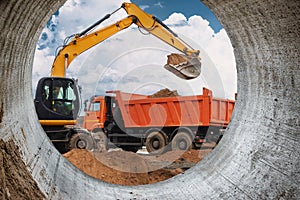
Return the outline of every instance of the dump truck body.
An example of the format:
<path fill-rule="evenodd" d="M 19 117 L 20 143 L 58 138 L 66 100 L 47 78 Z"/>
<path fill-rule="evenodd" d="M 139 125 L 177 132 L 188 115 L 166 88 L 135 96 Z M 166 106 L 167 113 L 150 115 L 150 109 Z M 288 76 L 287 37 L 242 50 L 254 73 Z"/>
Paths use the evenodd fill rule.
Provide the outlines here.
<path fill-rule="evenodd" d="M 168 127 L 191 126 L 227 126 L 230 120 L 234 106 L 234 101 L 226 99 L 213 98 L 210 90 L 204 88 L 203 95 L 191 96 L 163 97 L 165 98 L 151 98 L 150 96 L 125 93 L 118 91 L 113 91 L 116 95 L 115 99 L 120 108 L 124 122 L 125 128 L 144 127 Z"/>
<path fill-rule="evenodd" d="M 86 113 L 84 121 L 84 128 L 94 132 L 101 131 L 105 134 L 108 139 L 109 143 L 119 146 L 125 149 L 128 147 L 135 150 L 145 145 L 149 151 L 153 151 L 157 150 L 161 147 L 170 144 L 174 146 L 172 141 L 177 138 L 176 135 L 185 135 L 187 141 L 180 138 L 176 140 L 183 141 L 188 144 L 190 139 L 194 147 L 199 147 L 208 138 L 218 140 L 222 133 L 229 123 L 233 110 L 235 102 L 233 100 L 214 98 L 210 89 L 203 88 L 203 95 L 187 96 L 159 97 L 153 98 L 151 96 L 120 92 L 122 91 L 107 91 L 112 96 L 100 97 L 93 97 L 89 108 Z M 99 104 L 96 110 L 95 109 L 95 104 Z M 159 144 L 156 150 L 157 143 Z"/>

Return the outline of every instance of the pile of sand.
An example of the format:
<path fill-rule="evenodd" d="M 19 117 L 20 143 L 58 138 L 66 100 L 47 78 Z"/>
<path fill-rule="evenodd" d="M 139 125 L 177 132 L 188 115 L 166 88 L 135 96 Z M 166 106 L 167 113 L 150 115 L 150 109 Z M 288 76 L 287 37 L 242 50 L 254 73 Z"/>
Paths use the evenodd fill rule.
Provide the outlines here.
<path fill-rule="evenodd" d="M 155 93 L 150 96 L 150 98 L 155 98 L 170 97 L 179 96 L 178 92 L 176 91 L 178 90 L 175 90 L 171 91 L 170 89 L 166 88 L 164 89 L 162 89 Z"/>
<path fill-rule="evenodd" d="M 87 150 L 74 149 L 63 155 L 66 158 L 82 171 L 91 176 L 109 183 L 124 185 L 140 185 L 154 183 L 168 179 L 181 173 L 193 166 L 198 162 L 203 159 L 204 156 L 212 150 L 210 147 L 205 149 L 200 150 L 178 151 L 169 151 L 164 154 L 155 156 L 153 155 L 143 155 L 125 151 L 97 152 L 91 152 Z"/>

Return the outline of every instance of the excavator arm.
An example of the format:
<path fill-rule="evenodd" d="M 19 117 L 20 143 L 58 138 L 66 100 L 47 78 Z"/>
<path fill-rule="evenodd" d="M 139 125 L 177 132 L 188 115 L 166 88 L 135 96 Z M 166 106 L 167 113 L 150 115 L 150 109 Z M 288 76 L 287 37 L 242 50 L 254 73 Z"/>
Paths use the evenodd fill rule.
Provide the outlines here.
<path fill-rule="evenodd" d="M 51 72 L 51 76 L 58 77 L 65 77 L 66 70 L 73 60 L 79 55 L 85 51 L 100 43 L 118 32 L 129 27 L 136 21 L 136 17 L 132 16 L 123 19 L 113 24 L 103 28 L 95 32 L 82 36 L 79 34 L 75 35 L 72 41 L 66 45 L 60 50 L 53 63 Z"/>
<path fill-rule="evenodd" d="M 136 25 L 146 30 L 153 35 L 157 37 L 161 40 L 172 46 L 186 55 L 191 56 L 198 56 L 199 54 L 199 50 L 195 50 L 179 38 L 177 34 L 175 33 L 166 25 L 160 20 L 154 16 L 145 12 L 137 6 L 135 4 L 129 3 L 123 3 L 121 8 L 124 8 L 128 14 L 129 15 L 136 16 L 138 20 L 136 23 Z"/>
<path fill-rule="evenodd" d="M 199 76 L 201 71 L 201 64 L 199 55 L 200 51 L 199 50 L 195 50 L 182 40 L 166 25 L 160 20 L 154 16 L 145 12 L 134 4 L 130 3 L 123 3 L 122 6 L 126 11 L 130 15 L 136 16 L 138 20 L 135 24 L 140 27 L 146 30 L 150 33 L 171 46 L 172 46 L 183 53 L 185 55 L 173 53 L 168 55 L 168 59 L 167 64 L 163 67 L 183 79 L 193 79 Z"/>
<path fill-rule="evenodd" d="M 192 79 L 200 76 L 201 66 L 199 55 L 199 50 L 195 50 L 178 37 L 175 33 L 158 19 L 152 15 L 145 12 L 133 3 L 123 3 L 121 7 L 127 12 L 128 16 L 122 20 L 91 33 L 87 33 L 105 20 L 109 18 L 111 14 L 109 14 L 81 33 L 80 34 L 76 34 L 72 41 L 70 42 L 61 49 L 56 57 L 52 66 L 51 76 L 56 77 L 65 77 L 66 70 L 72 61 L 79 55 L 85 51 L 98 44 L 120 31 L 129 27 L 133 24 L 135 24 L 139 27 L 144 29 L 164 42 L 182 52 L 183 54 L 169 54 L 167 63 L 164 67 L 179 77 L 185 79 Z"/>

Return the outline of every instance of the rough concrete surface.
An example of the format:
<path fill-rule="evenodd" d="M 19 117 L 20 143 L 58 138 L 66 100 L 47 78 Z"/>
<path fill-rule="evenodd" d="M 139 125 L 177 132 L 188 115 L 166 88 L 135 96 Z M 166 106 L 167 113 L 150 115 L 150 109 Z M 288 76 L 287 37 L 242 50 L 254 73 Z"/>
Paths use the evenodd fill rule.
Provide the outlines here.
<path fill-rule="evenodd" d="M 300 128 L 299 123 L 300 75 L 299 58 L 300 30 L 299 26 L 300 16 L 299 12 L 300 8 L 299 1 L 289 0 L 205 0 L 204 3 L 211 8 L 225 28 L 232 42 L 236 58 L 238 75 L 238 98 L 231 124 L 217 148 L 196 166 L 184 174 L 156 184 L 131 187 L 107 184 L 83 174 L 59 154 L 52 146 L 38 123 L 35 113 L 31 91 L 31 76 L 33 56 L 38 37 L 49 16 L 62 5 L 65 1 L 41 0 L 1 0 L 0 5 L 1 10 L 0 21 L 0 44 L 1 48 L 0 71 L 0 138 L 7 142 L 12 140 L 18 148 L 21 157 L 31 175 L 47 199 L 200 199 L 299 199 L 300 172 L 299 157 L 299 142 Z"/>

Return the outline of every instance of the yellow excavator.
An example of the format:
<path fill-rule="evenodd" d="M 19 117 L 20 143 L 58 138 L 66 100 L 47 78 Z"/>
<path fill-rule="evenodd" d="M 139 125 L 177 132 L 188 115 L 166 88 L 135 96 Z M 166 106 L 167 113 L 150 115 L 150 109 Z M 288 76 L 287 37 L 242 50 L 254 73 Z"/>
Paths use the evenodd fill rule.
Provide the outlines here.
<path fill-rule="evenodd" d="M 129 27 L 133 24 L 155 36 L 159 39 L 183 53 L 179 54 L 173 53 L 168 56 L 167 63 L 163 67 L 177 76 L 186 80 L 195 78 L 200 75 L 201 67 L 199 54 L 199 50 L 195 50 L 182 40 L 166 25 L 156 17 L 145 12 L 136 5 L 132 3 L 123 3 L 121 7 L 98 21 L 80 33 L 70 36 L 57 55 L 53 63 L 51 71 L 51 77 L 45 77 L 40 79 L 37 86 L 35 100 L 35 106 L 40 123 L 54 145 L 62 152 L 69 148 L 82 148 L 91 149 L 93 145 L 93 141 L 89 132 L 76 126 L 76 121 L 80 108 L 80 92 L 76 80 L 66 77 L 66 70 L 74 59 L 80 54 L 105 40 L 115 34 Z M 120 9 L 124 9 L 129 15 L 117 22 L 95 31 L 92 30 Z M 67 41 L 72 38 L 70 42 Z"/>

